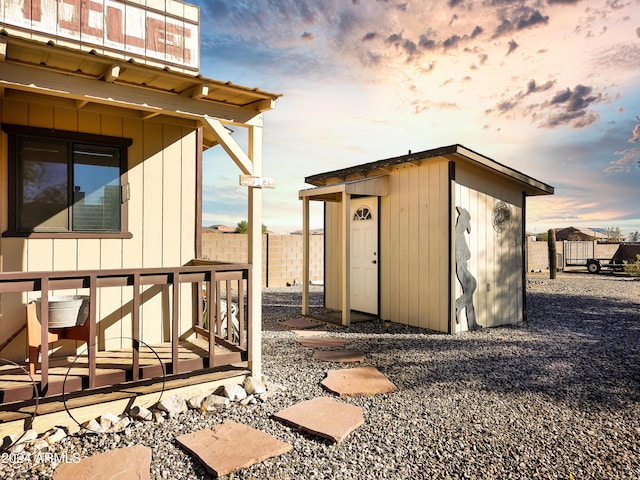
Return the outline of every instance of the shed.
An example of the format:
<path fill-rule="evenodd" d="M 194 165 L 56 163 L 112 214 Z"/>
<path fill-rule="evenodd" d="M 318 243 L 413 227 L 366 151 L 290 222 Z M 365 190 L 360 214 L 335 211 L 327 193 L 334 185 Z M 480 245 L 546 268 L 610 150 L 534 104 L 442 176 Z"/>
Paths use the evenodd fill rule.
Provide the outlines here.
<path fill-rule="evenodd" d="M 479 327 L 490 327 L 521 322 L 526 318 L 525 216 L 527 196 L 553 194 L 553 187 L 460 145 L 456 144 L 309 176 L 304 181 L 316 187 L 299 191 L 299 197 L 303 202 L 303 229 L 308 239 L 310 201 L 324 201 L 325 255 L 325 278 L 324 307 L 341 311 L 342 324 L 349 325 L 352 311 L 368 313 L 385 320 L 442 332 L 455 333 Z M 306 276 L 303 280 L 303 314 L 309 314 L 308 282 Z M 303 260 L 307 274 L 308 250 L 305 244 Z"/>
<path fill-rule="evenodd" d="M 201 260 L 203 151 L 213 147 L 222 148 L 238 167 L 239 175 L 262 176 L 263 113 L 273 108 L 280 95 L 200 75 L 200 15 L 198 7 L 175 0 L 70 2 L 18 0 L 1 4 L 0 19 L 0 355 L 23 366 L 28 330 L 24 304 L 42 298 L 37 348 L 42 352 L 36 377 L 37 391 L 19 385 L 20 368 L 13 368 L 0 385 L 0 403 L 61 393 L 61 364 L 77 353 L 88 352 L 87 369 L 72 379 L 78 389 L 158 377 L 158 371 L 176 376 L 188 372 L 208 373 L 224 367 L 236 376 L 238 361 L 259 376 L 261 368 L 261 328 L 262 200 L 260 188 L 248 187 L 246 193 L 249 216 L 248 262 L 239 264 Z M 49 335 L 47 305 L 55 295 L 81 295 L 90 297 L 84 342 L 72 343 L 67 332 Z M 231 137 L 229 126 L 247 131 L 247 152 Z M 156 365 L 145 365 L 143 345 L 158 352 Z M 49 338 L 65 338 L 65 344 L 48 353 Z M 203 289 L 209 301 L 203 309 Z"/>

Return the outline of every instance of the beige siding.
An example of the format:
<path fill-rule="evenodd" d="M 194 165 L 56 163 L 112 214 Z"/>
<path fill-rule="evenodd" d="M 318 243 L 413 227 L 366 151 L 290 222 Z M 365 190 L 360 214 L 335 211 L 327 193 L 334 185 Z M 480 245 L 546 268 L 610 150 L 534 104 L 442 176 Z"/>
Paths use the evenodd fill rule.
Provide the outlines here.
<path fill-rule="evenodd" d="M 418 165 L 401 165 L 389 173 L 389 196 L 381 196 L 380 209 L 379 255 L 380 261 L 380 317 L 394 322 L 448 332 L 448 280 L 449 276 L 448 253 L 449 226 L 448 183 L 448 162 L 443 159 L 435 159 Z M 325 219 L 326 249 L 325 304 L 328 308 L 341 309 L 341 260 L 340 241 L 343 223 L 339 203 L 327 202 Z"/>
<path fill-rule="evenodd" d="M 17 270 L 29 271 L 181 266 L 194 257 L 195 225 L 195 182 L 196 128 L 159 123 L 153 120 L 143 121 L 127 113 L 120 116 L 115 109 L 74 109 L 66 101 L 54 100 L 49 104 L 39 103 L 38 96 L 24 99 L 0 99 L 0 121 L 8 123 L 111 136 L 131 138 L 133 142 L 128 151 L 129 159 L 128 181 L 130 185 L 130 199 L 127 204 L 131 239 L 40 239 L 0 238 L 0 253 L 2 271 Z M 125 337 L 131 337 L 131 288 L 113 288 L 100 289 L 98 298 L 99 344 L 101 348 L 115 348 L 130 343 Z M 168 338 L 171 297 L 169 290 L 151 287 L 146 298 L 150 298 L 143 307 L 141 328 L 143 341 L 150 343 Z M 17 329 L 24 321 L 24 298 L 5 298 L 1 302 L 0 341 Z M 1 134 L 0 141 L 2 185 L 0 198 L 2 231 L 8 228 L 7 184 L 8 180 L 7 135 Z M 186 285 L 181 290 L 181 332 L 190 326 L 191 289 Z M 23 356 L 24 342 L 18 338 L 3 353 L 4 357 L 17 358 Z"/>
<path fill-rule="evenodd" d="M 474 295 L 474 307 L 478 323 L 484 327 L 490 327 L 521 322 L 523 290 L 522 277 L 523 272 L 522 257 L 522 192 L 515 184 L 488 174 L 485 170 L 458 161 L 456 168 L 456 206 L 467 209 L 471 217 L 471 232 L 464 235 L 472 255 L 467 265 L 478 283 Z M 492 217 L 494 206 L 501 200 L 508 204 L 512 212 L 511 227 L 500 234 L 493 228 Z M 463 311 L 457 331 L 466 330 L 466 316 Z M 462 294 L 460 283 L 455 281 L 455 298 Z"/>
<path fill-rule="evenodd" d="M 418 165 L 402 165 L 391 171 L 389 197 L 382 197 L 380 249 L 382 263 L 381 272 L 381 317 L 399 323 L 446 332 L 448 328 L 448 290 L 447 285 L 449 272 L 448 259 L 448 162 L 443 159 L 435 159 Z"/>

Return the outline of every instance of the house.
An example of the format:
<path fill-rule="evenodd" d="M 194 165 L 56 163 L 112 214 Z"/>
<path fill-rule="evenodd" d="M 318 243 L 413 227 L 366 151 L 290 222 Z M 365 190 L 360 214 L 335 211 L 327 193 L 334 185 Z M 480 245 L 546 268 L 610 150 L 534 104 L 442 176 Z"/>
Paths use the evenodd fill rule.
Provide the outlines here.
<path fill-rule="evenodd" d="M 556 230 L 556 240 L 585 241 L 590 241 L 594 240 L 601 241 L 606 241 L 609 239 L 609 235 L 584 227 L 580 228 L 572 226 Z"/>
<path fill-rule="evenodd" d="M 325 278 L 324 307 L 341 312 L 342 324 L 349 325 L 352 311 L 367 313 L 392 322 L 452 333 L 473 329 L 521 322 L 526 316 L 525 289 L 525 217 L 527 196 L 553 194 L 552 187 L 460 145 L 451 145 L 309 176 L 304 181 L 316 187 L 299 191 L 299 197 L 303 202 L 303 228 L 308 239 L 310 201 L 324 201 L 325 257 Z M 303 280 L 303 314 L 309 314 L 307 276 Z M 302 262 L 307 263 L 308 249 L 305 243 Z"/>
<path fill-rule="evenodd" d="M 253 374 L 260 374 L 262 198 L 260 188 L 247 187 L 249 234 L 248 263 L 236 264 L 201 260 L 203 151 L 221 147 L 237 165 L 239 174 L 261 177 L 262 167 L 263 113 L 273 108 L 280 95 L 204 77 L 199 73 L 199 8 L 174 0 L 67 2 L 64 9 L 57 9 L 58 2 L 5 1 L 0 12 L 0 207 L 0 356 L 16 363 L 4 367 L 0 389 L 0 404 L 33 397 L 31 383 L 10 382 L 10 375 L 22 375 L 27 350 L 26 304 L 42 299 L 37 322 L 40 356 L 33 379 L 38 396 L 59 395 L 71 358 L 88 368 L 67 378 L 66 391 L 110 385 L 169 374 L 182 375 L 192 371 L 208 372 L 241 362 Z M 89 297 L 85 336 L 78 340 L 67 332 L 48 332 L 53 296 L 83 295 Z M 246 153 L 232 137 L 226 125 L 247 130 L 249 149 Z M 220 323 L 233 306 L 239 319 L 238 333 Z M 75 338 L 53 344 L 46 348 L 51 338 Z M 156 356 L 143 353 L 147 346 Z M 208 304 L 204 311 L 203 292 Z"/>

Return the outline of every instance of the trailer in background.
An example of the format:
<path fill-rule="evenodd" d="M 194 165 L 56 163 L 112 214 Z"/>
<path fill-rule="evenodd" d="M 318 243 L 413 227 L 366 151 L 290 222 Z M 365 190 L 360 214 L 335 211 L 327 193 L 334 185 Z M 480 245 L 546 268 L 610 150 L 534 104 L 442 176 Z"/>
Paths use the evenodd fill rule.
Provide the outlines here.
<path fill-rule="evenodd" d="M 595 274 L 599 273 L 604 268 L 609 268 L 615 271 L 620 271 L 624 270 L 625 265 L 636 262 L 640 253 L 640 244 L 620 244 L 611 259 L 595 258 L 591 258 L 587 259 L 586 266 L 589 273 Z"/>

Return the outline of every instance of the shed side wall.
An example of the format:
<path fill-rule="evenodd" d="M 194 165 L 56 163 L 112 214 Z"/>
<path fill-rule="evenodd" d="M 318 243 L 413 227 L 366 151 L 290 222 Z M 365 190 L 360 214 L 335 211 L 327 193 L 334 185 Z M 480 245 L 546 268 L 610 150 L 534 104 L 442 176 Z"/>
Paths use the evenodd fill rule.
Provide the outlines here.
<path fill-rule="evenodd" d="M 522 191 L 516 184 L 492 175 L 473 165 L 461 162 L 456 162 L 456 179 L 455 206 L 467 209 L 471 218 L 471 232 L 464 235 L 471 254 L 468 264 L 468 269 L 476 280 L 476 289 L 473 295 L 474 308 L 478 324 L 484 327 L 490 327 L 521 322 L 523 318 L 523 288 L 522 277 L 523 273 L 522 244 L 523 220 L 523 198 Z M 502 232 L 497 231 L 493 226 L 492 217 L 495 205 L 500 201 L 506 202 L 511 212 L 511 220 L 508 229 Z M 467 330 L 466 312 L 462 311 L 460 323 L 456 325 L 456 331 Z M 455 279 L 455 299 L 462 294 L 460 283 Z"/>

